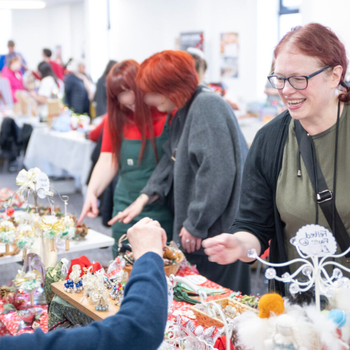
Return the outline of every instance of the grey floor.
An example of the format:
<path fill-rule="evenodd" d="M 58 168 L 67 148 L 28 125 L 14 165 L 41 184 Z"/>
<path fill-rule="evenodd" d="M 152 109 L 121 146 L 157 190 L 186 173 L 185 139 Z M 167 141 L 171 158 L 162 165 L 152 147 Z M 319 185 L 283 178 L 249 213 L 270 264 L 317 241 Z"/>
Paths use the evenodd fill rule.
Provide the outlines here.
<path fill-rule="evenodd" d="M 93 262 L 99 262 L 103 265 L 108 265 L 112 258 L 112 248 L 106 249 L 97 249 L 79 252 L 79 255 L 85 255 Z M 13 279 L 21 265 L 16 263 L 10 263 L 12 264 L 0 265 L 0 286 L 6 284 Z M 252 294 L 264 294 L 267 290 L 267 285 L 262 271 L 258 274 L 254 268 L 251 276 L 252 290 Z M 79 192 L 69 195 L 68 211 L 73 214 L 79 216 L 84 200 L 83 195 Z M 0 188 L 8 187 L 12 190 L 18 190 L 15 179 L 17 174 L 17 169 L 15 172 L 3 174 L 0 166 Z M 91 228 L 97 231 L 105 234 L 111 236 L 111 229 L 102 225 L 101 218 L 99 217 L 93 219 L 85 218 L 84 223 Z M 68 254 L 64 255 L 60 255 L 60 258 L 66 257 L 69 260 L 73 258 L 78 258 L 77 253 Z M 55 195 L 55 203 L 59 204 L 60 202 L 59 198 Z M 38 203 L 46 205 L 45 199 Z M 63 205 L 60 206 L 63 210 Z"/>

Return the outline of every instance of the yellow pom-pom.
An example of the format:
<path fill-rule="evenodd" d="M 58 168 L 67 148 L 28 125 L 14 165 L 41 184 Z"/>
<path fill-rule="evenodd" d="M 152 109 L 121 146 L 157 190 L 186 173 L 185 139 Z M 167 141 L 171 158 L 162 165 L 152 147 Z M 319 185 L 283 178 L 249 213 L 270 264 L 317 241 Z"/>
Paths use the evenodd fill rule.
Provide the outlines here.
<path fill-rule="evenodd" d="M 273 293 L 269 293 L 271 294 L 266 294 L 261 297 L 259 301 L 259 311 L 260 309 L 259 317 L 262 318 L 268 318 L 271 316 L 271 312 L 272 313 L 276 315 L 279 315 L 283 313 L 285 309 L 284 304 L 284 302 L 282 298 L 279 294 Z"/>

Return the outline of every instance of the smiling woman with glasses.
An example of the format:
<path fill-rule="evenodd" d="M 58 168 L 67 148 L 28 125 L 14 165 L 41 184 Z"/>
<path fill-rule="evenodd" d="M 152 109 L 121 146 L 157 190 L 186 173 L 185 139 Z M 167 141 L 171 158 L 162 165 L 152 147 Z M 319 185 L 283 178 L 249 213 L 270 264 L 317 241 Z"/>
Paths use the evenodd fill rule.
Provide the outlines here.
<path fill-rule="evenodd" d="M 281 263 L 299 257 L 290 240 L 302 226 L 309 224 L 319 224 L 332 231 L 339 245 L 337 253 L 345 250 L 350 244 L 350 219 L 349 208 L 350 188 L 349 184 L 350 164 L 350 89 L 345 82 L 345 75 L 348 65 L 345 48 L 336 35 L 329 29 L 319 24 L 314 23 L 301 27 L 297 27 L 285 35 L 274 51 L 274 72 L 267 77 L 273 88 L 277 89 L 282 101 L 288 109 L 259 131 L 255 138 L 245 163 L 239 211 L 229 235 L 225 234 L 202 242 L 211 261 L 223 264 L 238 260 L 251 261 L 247 256 L 248 250 L 254 248 L 261 255 L 270 246 L 270 262 Z M 279 268 L 277 272 L 280 277 L 285 272 L 293 273 L 287 268 Z M 277 282 L 276 289 L 285 294 L 284 285 Z M 344 257 L 339 262 L 349 269 L 350 265 Z"/>

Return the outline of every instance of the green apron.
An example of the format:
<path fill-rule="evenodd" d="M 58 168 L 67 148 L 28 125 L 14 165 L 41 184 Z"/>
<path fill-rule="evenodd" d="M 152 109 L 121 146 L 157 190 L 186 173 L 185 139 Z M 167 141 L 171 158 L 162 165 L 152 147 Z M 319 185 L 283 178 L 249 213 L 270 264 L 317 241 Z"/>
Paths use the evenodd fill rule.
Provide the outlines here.
<path fill-rule="evenodd" d="M 139 195 L 141 190 L 145 187 L 148 181 L 157 165 L 151 140 L 147 140 L 142 160 L 140 163 L 138 162 L 141 146 L 141 140 L 124 139 L 122 143 L 119 160 L 119 167 L 118 171 L 119 177 L 114 194 L 113 217 L 119 212 L 125 209 L 136 200 Z M 164 205 L 154 203 L 146 205 L 144 209 L 140 215 L 136 217 L 128 224 L 117 222 L 112 227 L 113 236 L 115 239 L 115 244 L 113 247 L 113 253 L 114 259 L 118 254 L 118 242 L 121 236 L 126 233 L 128 229 L 141 219 L 145 217 L 149 217 L 158 221 L 167 234 L 168 241 L 172 240 L 173 222 L 173 216 L 169 209 Z M 167 120 L 164 126 L 163 132 L 160 136 L 155 138 L 158 160 L 163 156 L 163 143 L 168 139 L 169 131 L 169 125 Z"/>

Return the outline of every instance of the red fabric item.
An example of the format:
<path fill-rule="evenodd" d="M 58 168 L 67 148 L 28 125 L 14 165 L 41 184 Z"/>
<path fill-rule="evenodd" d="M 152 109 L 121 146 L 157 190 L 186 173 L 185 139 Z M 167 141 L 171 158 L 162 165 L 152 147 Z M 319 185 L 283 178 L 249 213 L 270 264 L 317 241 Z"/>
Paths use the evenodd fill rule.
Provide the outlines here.
<path fill-rule="evenodd" d="M 81 276 L 85 273 L 84 268 L 88 269 L 91 265 L 92 267 L 93 265 L 92 272 L 96 272 L 100 270 L 102 267 L 100 263 L 98 262 L 91 264 L 90 260 L 84 255 L 83 254 L 80 258 L 76 259 L 72 259 L 71 262 L 70 268 L 66 277 L 66 280 L 70 279 L 69 278 L 69 276 L 72 271 L 72 267 L 75 265 L 80 265 L 81 269 Z"/>
<path fill-rule="evenodd" d="M 51 67 L 57 78 L 61 80 L 62 82 L 64 79 L 64 68 L 62 66 L 55 62 L 50 60 L 49 63 Z"/>
<path fill-rule="evenodd" d="M 12 96 L 14 102 L 18 102 L 15 96 L 16 91 L 19 90 L 25 90 L 24 88 L 22 74 L 20 71 L 16 72 L 16 73 L 11 70 L 7 67 L 4 67 L 2 71 L 2 76 L 3 78 L 7 78 L 10 84 Z"/>
<path fill-rule="evenodd" d="M 267 248 L 264 253 L 260 256 L 261 259 L 265 259 L 269 257 L 269 249 L 271 248 Z M 269 242 L 269 247 L 270 245 L 270 240 Z"/>
<path fill-rule="evenodd" d="M 153 128 L 155 137 L 159 137 L 162 134 L 167 117 L 167 115 L 161 115 L 159 119 L 159 112 L 153 114 L 154 120 Z M 101 152 L 110 153 L 112 152 L 112 145 L 109 131 L 108 122 L 106 122 L 105 125 L 102 142 Z M 135 125 L 124 125 L 124 138 L 127 139 L 137 140 L 141 140 L 141 135 L 139 131 Z"/>
<path fill-rule="evenodd" d="M 105 124 L 108 124 L 108 119 L 107 114 L 105 114 L 100 124 L 91 131 L 89 133 L 89 139 L 95 142 L 97 142 L 101 134 L 101 133 L 105 126 Z"/>
<path fill-rule="evenodd" d="M 214 347 L 215 348 L 219 350 L 226 350 L 226 336 L 220 336 L 216 341 Z M 235 350 L 234 346 L 233 345 L 231 339 L 230 341 L 230 350 Z"/>

